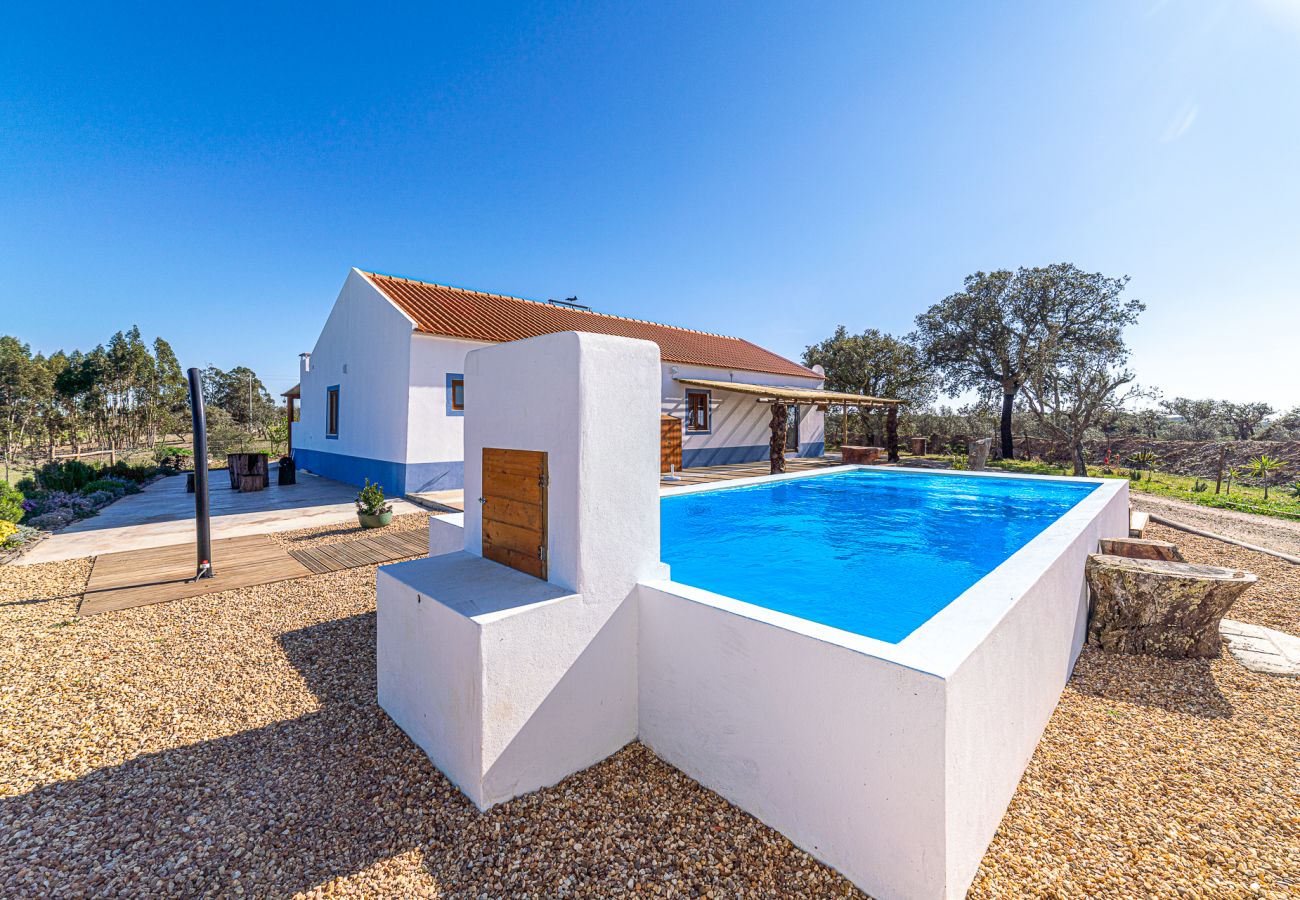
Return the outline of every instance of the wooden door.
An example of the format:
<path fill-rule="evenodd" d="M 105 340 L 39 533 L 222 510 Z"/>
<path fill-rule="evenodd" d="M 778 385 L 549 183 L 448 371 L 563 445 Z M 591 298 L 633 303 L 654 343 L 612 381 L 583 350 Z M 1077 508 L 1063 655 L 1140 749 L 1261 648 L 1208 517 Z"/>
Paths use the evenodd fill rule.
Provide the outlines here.
<path fill-rule="evenodd" d="M 547 508 L 548 466 L 546 452 L 483 448 L 482 547 L 484 557 L 544 580 L 548 577 Z"/>
<path fill-rule="evenodd" d="M 682 467 L 682 419 L 664 414 L 661 418 L 661 473 L 666 473 L 670 471 L 680 471 Z"/>

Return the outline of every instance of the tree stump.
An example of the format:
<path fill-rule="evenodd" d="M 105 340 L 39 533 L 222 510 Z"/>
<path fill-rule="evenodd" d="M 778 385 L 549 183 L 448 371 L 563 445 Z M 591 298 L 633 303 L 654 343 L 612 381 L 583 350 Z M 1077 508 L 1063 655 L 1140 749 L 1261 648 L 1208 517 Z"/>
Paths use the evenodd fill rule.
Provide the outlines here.
<path fill-rule="evenodd" d="M 1175 544 L 1164 541 L 1136 538 L 1106 538 L 1099 542 L 1101 555 L 1110 555 L 1136 559 L 1161 560 L 1171 562 L 1184 562 L 1185 559 Z"/>
<path fill-rule="evenodd" d="M 986 438 L 969 442 L 968 447 L 968 468 L 973 471 L 980 471 L 986 468 L 991 448 L 991 438 Z"/>
<path fill-rule="evenodd" d="M 915 456 L 924 456 L 926 453 L 927 438 L 915 436 L 910 438 L 911 454 Z"/>
<path fill-rule="evenodd" d="M 1255 575 L 1238 570 L 1180 562 L 1139 559 L 1097 554 L 1089 557 L 1086 567 L 1086 579 L 1091 592 L 1091 609 L 1087 640 L 1108 652 L 1143 654 L 1169 658 L 1212 658 L 1221 655 L 1219 623 L 1238 597 L 1258 579 Z"/>
<path fill-rule="evenodd" d="M 228 467 L 232 491 L 253 492 L 264 490 L 268 486 L 269 462 L 267 454 L 259 453 L 237 453 L 228 455 Z"/>

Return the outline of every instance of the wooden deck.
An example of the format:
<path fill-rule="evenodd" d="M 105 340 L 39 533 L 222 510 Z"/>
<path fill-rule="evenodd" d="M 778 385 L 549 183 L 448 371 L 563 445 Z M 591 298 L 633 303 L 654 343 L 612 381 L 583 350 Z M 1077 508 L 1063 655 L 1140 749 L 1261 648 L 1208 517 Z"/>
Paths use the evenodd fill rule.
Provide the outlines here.
<path fill-rule="evenodd" d="M 289 555 L 316 574 L 323 574 L 343 569 L 383 563 L 415 556 L 422 556 L 428 553 L 428 530 L 416 530 L 377 534 L 369 537 L 334 543 L 310 549 L 290 551 Z"/>
<path fill-rule="evenodd" d="M 695 485 L 751 477 L 770 475 L 770 463 L 765 460 L 760 462 L 731 464 L 702 467 L 693 467 L 681 470 L 677 474 L 681 480 L 668 481 L 661 478 L 661 485 L 666 488 Z M 813 458 L 791 458 L 786 461 L 786 473 L 792 473 L 841 465 L 839 458 L 815 457 Z"/>
<path fill-rule="evenodd" d="M 427 554 L 427 531 L 382 533 L 304 550 L 286 551 L 284 547 L 263 534 L 217 540 L 212 546 L 214 577 L 191 583 L 196 561 L 193 543 L 96 556 L 78 615 L 87 616 L 270 583 Z"/>

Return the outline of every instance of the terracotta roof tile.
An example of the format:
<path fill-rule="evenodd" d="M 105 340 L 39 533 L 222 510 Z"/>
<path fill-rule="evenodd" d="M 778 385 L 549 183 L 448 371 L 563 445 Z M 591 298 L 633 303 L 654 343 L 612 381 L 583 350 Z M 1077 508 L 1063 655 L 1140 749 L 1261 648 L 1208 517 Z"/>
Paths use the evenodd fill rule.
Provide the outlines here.
<path fill-rule="evenodd" d="M 754 344 L 737 338 L 518 298 L 417 281 L 369 272 L 362 273 L 415 322 L 419 332 L 490 342 L 503 342 L 567 331 L 579 331 L 650 340 L 658 344 L 663 361 L 767 373 L 795 377 L 818 377 L 811 370 Z"/>

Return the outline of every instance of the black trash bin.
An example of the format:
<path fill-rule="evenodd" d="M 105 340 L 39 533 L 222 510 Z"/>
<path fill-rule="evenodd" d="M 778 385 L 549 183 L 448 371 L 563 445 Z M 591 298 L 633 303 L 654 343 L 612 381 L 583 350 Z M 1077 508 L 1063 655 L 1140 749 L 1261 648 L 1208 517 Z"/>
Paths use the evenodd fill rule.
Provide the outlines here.
<path fill-rule="evenodd" d="M 292 457 L 286 456 L 280 459 L 279 463 L 278 484 L 282 486 L 296 484 L 296 466 Z"/>

